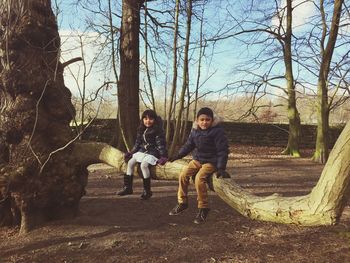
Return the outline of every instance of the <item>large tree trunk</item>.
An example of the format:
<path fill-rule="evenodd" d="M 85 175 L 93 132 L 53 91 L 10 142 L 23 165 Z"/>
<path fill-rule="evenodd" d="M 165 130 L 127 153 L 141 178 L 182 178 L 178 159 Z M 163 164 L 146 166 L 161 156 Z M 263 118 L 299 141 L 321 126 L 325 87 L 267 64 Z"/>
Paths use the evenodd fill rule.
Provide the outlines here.
<path fill-rule="evenodd" d="M 313 156 L 313 160 L 320 163 L 325 163 L 328 157 L 329 151 L 329 144 L 328 140 L 329 132 L 329 115 L 328 92 L 328 87 L 327 83 L 330 67 L 331 62 L 337 38 L 342 7 L 344 0 L 334 0 L 334 9 L 333 14 L 328 40 L 326 47 L 324 47 L 324 43 L 327 36 L 327 27 L 325 19 L 325 12 L 323 6 L 323 0 L 320 0 L 320 7 L 323 24 L 323 34 L 321 40 L 321 62 L 318 80 L 318 87 L 317 94 L 318 106 L 317 115 L 318 113 L 317 122 L 318 120 L 317 129 L 316 148 Z"/>
<path fill-rule="evenodd" d="M 294 80 L 292 65 L 292 49 L 291 45 L 292 31 L 292 0 L 287 0 L 287 27 L 286 34 L 284 40 L 284 44 L 283 48 L 285 68 L 286 68 L 285 76 L 287 84 L 288 98 L 288 109 L 289 129 L 288 144 L 284 152 L 286 154 L 291 155 L 296 157 L 300 157 L 299 145 L 300 137 L 300 118 L 299 113 L 297 109 L 296 102 L 296 96 Z"/>
<path fill-rule="evenodd" d="M 119 121 L 126 147 L 129 149 L 134 145 L 136 137 L 136 133 L 138 125 L 139 115 L 139 63 L 140 59 L 139 50 L 140 9 L 143 1 L 137 0 L 123 0 L 122 9 L 121 37 L 120 42 L 120 76 L 118 86 Z"/>
<path fill-rule="evenodd" d="M 21 232 L 26 232 L 37 224 L 52 218 L 72 216 L 77 212 L 80 199 L 84 193 L 87 177 L 87 170 L 69 157 L 73 147 L 67 145 L 73 137 L 69 124 L 75 112 L 71 102 L 71 94 L 64 84 L 63 75 L 63 67 L 59 60 L 60 39 L 56 22 L 49 0 L 29 0 L 25 1 L 0 1 L 0 21 L 1 27 L 0 36 L 0 98 L 0 148 L 2 152 L 0 156 L 0 225 L 21 223 Z M 57 150 L 64 147 L 64 150 Z"/>
<path fill-rule="evenodd" d="M 307 226 L 332 225 L 337 223 L 340 217 L 349 194 L 350 174 L 350 121 L 341 134 L 334 147 L 324 168 L 320 178 L 317 184 L 308 195 L 293 197 L 283 197 L 277 194 L 265 197 L 257 196 L 239 186 L 231 179 L 227 179 L 217 178 L 214 174 L 213 179 L 214 189 L 223 200 L 243 215 L 252 219 Z M 125 167 L 123 159 L 123 153 L 112 147 L 102 143 L 88 143 L 84 144 L 76 145 L 75 151 L 75 155 L 80 155 L 81 160 L 89 160 L 89 163 L 98 162 L 103 162 L 117 168 L 120 172 L 124 171 Z M 152 174 L 158 179 L 177 180 L 180 172 L 187 163 L 182 160 L 171 163 L 168 163 L 164 166 L 158 166 L 152 170 Z"/>

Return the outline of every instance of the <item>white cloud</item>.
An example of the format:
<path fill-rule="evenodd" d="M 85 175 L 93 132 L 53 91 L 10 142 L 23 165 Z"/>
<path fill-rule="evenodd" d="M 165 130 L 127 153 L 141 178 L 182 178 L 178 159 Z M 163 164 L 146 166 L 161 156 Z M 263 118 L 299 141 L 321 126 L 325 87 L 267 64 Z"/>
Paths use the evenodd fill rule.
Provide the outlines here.
<path fill-rule="evenodd" d="M 316 12 L 317 11 L 313 1 L 309 0 L 296 0 L 292 1 L 293 10 L 292 19 L 292 27 L 294 32 L 297 31 L 301 31 L 304 27 L 308 25 L 308 22 L 311 18 Z M 280 13 L 283 17 L 283 27 L 286 28 L 286 0 L 282 0 L 280 6 Z M 274 17 L 272 20 L 272 25 L 276 27 L 278 27 L 279 23 L 278 17 Z"/>
<path fill-rule="evenodd" d="M 317 11 L 313 1 L 298 0 L 294 0 L 293 3 L 293 7 L 296 7 L 293 11 L 293 25 L 294 29 L 296 29 L 303 26 L 308 24 L 308 22 L 311 18 L 316 12 Z"/>
<path fill-rule="evenodd" d="M 103 63 L 94 61 L 99 53 L 100 51 L 100 47 L 104 39 L 96 33 L 92 32 L 84 32 L 62 30 L 60 31 L 61 43 L 61 63 L 77 57 L 83 57 L 87 69 L 88 71 L 92 67 L 91 71 L 86 78 L 86 90 L 88 95 L 93 93 L 97 89 L 106 81 L 110 79 L 114 80 L 114 78 L 109 67 L 104 67 L 108 69 L 103 71 Z M 79 88 L 82 89 L 83 85 L 84 65 L 83 61 L 78 61 L 65 68 L 64 74 L 65 84 L 70 90 L 74 96 L 79 96 Z M 115 89 L 113 93 L 116 93 Z"/>
<path fill-rule="evenodd" d="M 350 35 L 350 16 L 348 16 L 346 17 L 341 19 L 340 24 L 339 33 L 345 35 Z"/>

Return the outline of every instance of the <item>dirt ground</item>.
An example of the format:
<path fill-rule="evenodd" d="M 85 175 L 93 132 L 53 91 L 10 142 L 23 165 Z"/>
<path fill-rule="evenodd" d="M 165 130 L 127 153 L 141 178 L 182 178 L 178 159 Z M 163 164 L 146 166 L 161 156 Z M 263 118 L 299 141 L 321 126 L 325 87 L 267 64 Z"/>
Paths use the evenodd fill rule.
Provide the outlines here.
<path fill-rule="evenodd" d="M 8 228 L 0 228 L 0 262 L 105 262 L 271 262 L 350 262 L 350 206 L 346 207 L 339 224 L 331 227 L 304 227 L 255 221 L 243 217 L 225 203 L 214 192 L 209 193 L 211 210 L 207 222 L 202 225 L 194 225 L 193 220 L 197 211 L 194 187 L 190 187 L 190 208 L 181 215 L 172 217 L 167 214 L 176 203 L 177 181 L 152 181 L 153 198 L 145 202 L 139 199 L 142 189 L 142 182 L 140 178 L 135 179 L 133 196 L 118 197 L 114 193 L 122 186 L 122 178 L 116 174 L 114 169 L 102 164 L 90 166 L 89 179 L 86 196 L 82 197 L 79 216 L 73 219 L 50 222 L 24 236 L 18 236 L 18 229 Z M 317 181 L 324 166 L 312 163 L 308 158 L 296 159 L 279 155 L 281 148 L 271 148 L 234 146 L 228 170 L 237 183 L 259 195 L 268 195 L 276 192 L 288 196 L 307 194 Z M 310 155 L 310 151 L 304 151 L 305 156 Z"/>

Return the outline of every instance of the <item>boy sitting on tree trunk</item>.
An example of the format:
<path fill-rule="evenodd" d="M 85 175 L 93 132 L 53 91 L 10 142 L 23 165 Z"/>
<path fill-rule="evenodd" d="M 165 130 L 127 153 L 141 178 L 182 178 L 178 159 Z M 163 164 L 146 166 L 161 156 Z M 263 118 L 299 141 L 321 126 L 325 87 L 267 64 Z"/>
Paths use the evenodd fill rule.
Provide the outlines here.
<path fill-rule="evenodd" d="M 228 141 L 223 129 L 219 124 L 218 118 L 214 118 L 213 111 L 209 108 L 205 107 L 198 110 L 196 121 L 187 141 L 173 158 L 170 158 L 169 161 L 174 161 L 182 158 L 193 151 L 193 160 L 184 168 L 179 177 L 178 199 L 178 203 L 169 213 L 169 215 L 178 215 L 186 209 L 188 208 L 188 197 L 187 199 L 189 181 L 192 176 L 195 176 L 195 185 L 197 194 L 198 208 L 198 213 L 193 222 L 197 224 L 203 223 L 206 220 L 209 210 L 207 187 L 207 178 L 216 171 L 218 177 L 227 177 L 226 168 L 228 157 Z"/>

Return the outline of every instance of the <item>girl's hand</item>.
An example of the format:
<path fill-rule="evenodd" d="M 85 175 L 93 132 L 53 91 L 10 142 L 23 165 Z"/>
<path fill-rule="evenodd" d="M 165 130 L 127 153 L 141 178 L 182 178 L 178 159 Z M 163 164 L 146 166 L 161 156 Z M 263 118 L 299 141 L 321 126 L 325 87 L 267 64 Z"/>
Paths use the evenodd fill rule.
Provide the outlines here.
<path fill-rule="evenodd" d="M 162 158 L 158 159 L 157 164 L 162 165 L 164 165 L 168 160 L 168 158 L 164 157 L 160 157 Z"/>
<path fill-rule="evenodd" d="M 133 154 L 131 152 L 128 152 L 124 153 L 124 158 L 125 162 L 127 162 L 131 159 Z"/>

